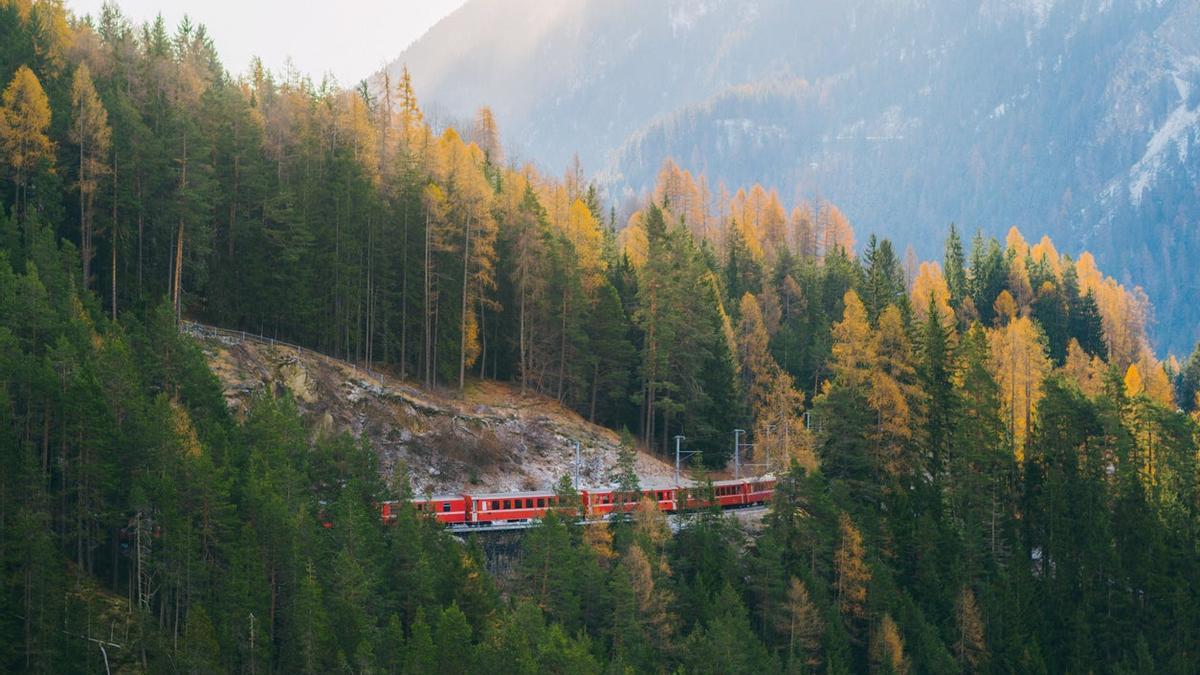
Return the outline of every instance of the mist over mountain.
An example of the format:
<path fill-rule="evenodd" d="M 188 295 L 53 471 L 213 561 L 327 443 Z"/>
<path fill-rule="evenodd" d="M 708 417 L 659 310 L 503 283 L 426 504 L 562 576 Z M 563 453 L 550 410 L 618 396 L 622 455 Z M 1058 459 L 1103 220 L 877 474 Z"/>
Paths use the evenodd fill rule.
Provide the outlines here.
<path fill-rule="evenodd" d="M 877 232 L 930 257 L 950 224 L 999 236 L 1014 225 L 1031 235 L 1047 232 L 1069 253 L 1088 249 L 1125 284 L 1145 287 L 1157 310 L 1156 345 L 1159 351 L 1188 352 L 1197 337 L 1200 252 L 1200 166 L 1192 149 L 1200 135 L 1200 5 L 1174 0 L 987 0 L 981 3 L 905 0 L 783 2 L 771 0 L 584 1 L 549 5 L 528 1 L 471 0 L 405 51 L 392 67 L 407 63 L 422 103 L 450 118 L 468 118 L 481 104 L 492 106 L 509 147 L 557 173 L 577 154 L 617 201 L 647 191 L 664 157 L 731 189 L 754 182 L 776 187 L 787 200 L 822 198 L 838 202 L 861 233 Z"/>

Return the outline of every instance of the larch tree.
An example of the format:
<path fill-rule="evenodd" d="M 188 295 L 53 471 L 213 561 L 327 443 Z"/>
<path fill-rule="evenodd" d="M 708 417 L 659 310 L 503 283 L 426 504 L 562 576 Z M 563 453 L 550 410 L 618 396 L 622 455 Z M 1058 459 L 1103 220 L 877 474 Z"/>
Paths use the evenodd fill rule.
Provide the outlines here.
<path fill-rule="evenodd" d="M 875 467 L 881 474 L 893 477 L 914 472 L 917 468 L 913 463 L 911 443 L 914 430 L 923 426 L 923 421 L 918 413 L 923 397 L 917 378 L 911 346 L 900 311 L 896 306 L 890 305 L 881 314 L 875 340 L 877 367 L 872 370 L 868 400 L 877 416 Z"/>
<path fill-rule="evenodd" d="M 795 389 L 793 378 L 777 364 L 769 349 L 769 339 L 758 303 L 753 295 L 746 293 L 741 300 L 741 319 L 738 331 L 738 345 L 743 386 L 754 422 L 753 435 L 756 447 L 766 451 L 768 458 L 793 459 L 810 472 L 817 468 L 817 460 L 812 451 L 803 422 L 804 395 Z"/>
<path fill-rule="evenodd" d="M 23 221 L 27 208 L 29 180 L 34 173 L 53 164 L 54 145 L 46 133 L 51 121 L 51 111 L 48 99 L 36 75 L 26 66 L 22 65 L 17 70 L 0 97 L 0 150 L 4 162 L 9 168 L 16 190 L 16 213 L 19 221 Z"/>
<path fill-rule="evenodd" d="M 503 164 L 504 160 L 501 147 L 498 126 L 492 109 L 488 106 L 483 106 L 477 111 L 474 128 L 474 141 L 483 152 L 484 160 L 489 166 L 497 167 Z"/>
<path fill-rule="evenodd" d="M 877 364 L 878 357 L 877 344 L 872 333 L 866 310 L 857 293 L 853 290 L 847 290 L 843 297 L 844 311 L 842 320 L 833 325 L 832 334 L 833 339 L 831 369 L 838 382 L 846 386 L 867 388 Z"/>
<path fill-rule="evenodd" d="M 1079 388 L 1081 392 L 1090 397 L 1094 397 L 1102 392 L 1104 375 L 1106 367 L 1102 359 L 1087 353 L 1075 338 L 1071 338 L 1068 344 L 1066 361 L 1060 370 L 1068 381 L 1075 383 Z"/>
<path fill-rule="evenodd" d="M 870 653 L 872 665 L 877 672 L 881 670 L 896 675 L 907 675 L 911 667 L 911 663 L 905 653 L 905 646 L 898 627 L 890 614 L 884 613 L 879 626 L 872 635 Z"/>
<path fill-rule="evenodd" d="M 871 404 L 872 380 L 878 367 L 877 342 L 869 324 L 864 306 L 852 289 L 843 295 L 843 319 L 832 326 L 832 355 L 828 367 L 833 377 L 821 386 L 821 393 L 815 400 L 818 434 L 821 440 L 820 455 L 823 472 L 830 477 L 848 482 L 860 497 L 872 500 L 878 491 L 878 477 L 875 471 L 874 455 L 877 451 L 879 416 Z"/>
<path fill-rule="evenodd" d="M 850 517 L 848 513 L 842 512 L 839 517 L 839 543 L 835 552 L 834 559 L 836 600 L 839 611 L 852 634 L 861 635 L 858 629 L 867 617 L 867 593 L 872 574 L 866 562 L 862 535 Z"/>
<path fill-rule="evenodd" d="M 809 203 L 805 202 L 793 209 L 790 216 L 790 227 L 792 231 L 793 245 L 794 252 L 804 261 L 815 261 L 819 253 L 819 244 L 816 218 Z"/>
<path fill-rule="evenodd" d="M 1004 413 L 1017 462 L 1023 461 L 1025 443 L 1031 428 L 1038 402 L 1042 396 L 1041 383 L 1051 368 L 1051 363 L 1046 353 L 1044 339 L 1036 325 L 1027 316 L 1011 320 L 1006 326 L 991 330 L 989 338 L 990 350 L 990 368 L 994 378 L 999 385 Z"/>
<path fill-rule="evenodd" d="M 987 648 L 983 618 L 974 594 L 969 586 L 964 585 L 957 596 L 955 603 L 955 623 L 958 637 L 954 644 L 954 653 L 961 667 L 968 672 L 976 672 L 987 657 Z"/>
<path fill-rule="evenodd" d="M 72 83 L 72 107 L 73 119 L 68 139 L 79 148 L 77 186 L 79 194 L 80 230 L 80 252 L 83 268 L 83 287 L 89 289 L 91 278 L 91 262 L 94 256 L 94 198 L 99 185 L 99 178 L 110 171 L 107 161 L 111 138 L 107 112 L 96 92 L 87 65 L 82 62 L 76 69 Z"/>
<path fill-rule="evenodd" d="M 919 324 L 927 321 L 931 306 L 935 309 L 942 325 L 953 327 L 955 323 L 955 316 L 952 306 L 952 296 L 949 285 L 937 262 L 921 262 L 913 282 L 911 292 L 913 312 Z"/>
<path fill-rule="evenodd" d="M 840 249 L 849 257 L 853 258 L 855 254 L 855 233 L 849 221 L 838 207 L 828 202 L 823 202 L 818 213 L 817 221 L 822 240 L 822 256 L 828 256 L 834 249 Z"/>
<path fill-rule="evenodd" d="M 824 621 L 818 609 L 812 601 L 806 585 L 799 579 L 792 576 L 787 592 L 786 633 L 789 639 L 788 649 L 789 657 L 798 657 L 805 666 L 815 670 L 821 663 L 821 637 L 825 630 Z"/>

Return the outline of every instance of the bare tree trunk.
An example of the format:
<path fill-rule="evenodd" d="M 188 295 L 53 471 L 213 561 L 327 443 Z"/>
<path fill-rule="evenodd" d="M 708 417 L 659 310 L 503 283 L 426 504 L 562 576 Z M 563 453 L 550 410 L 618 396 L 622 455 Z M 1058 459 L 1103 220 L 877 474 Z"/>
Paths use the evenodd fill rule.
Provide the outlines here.
<path fill-rule="evenodd" d="M 471 226 L 471 219 L 469 215 L 466 222 L 463 259 L 463 284 L 460 323 L 460 351 L 459 390 L 460 395 L 464 393 L 466 356 L 465 354 L 467 337 L 466 333 L 468 302 L 469 274 L 469 253 Z"/>
<path fill-rule="evenodd" d="M 598 391 L 598 383 L 600 368 L 599 360 L 597 359 L 594 364 L 592 380 L 590 408 L 589 415 L 589 422 L 595 423 L 597 397 Z"/>
<path fill-rule="evenodd" d="M 403 245 L 401 259 L 401 284 L 402 288 L 401 297 L 401 335 L 400 358 L 400 375 L 402 379 L 407 376 L 407 368 L 408 354 L 407 350 L 408 318 L 408 265 L 407 260 L 409 244 L 408 209 L 407 201 L 405 201 L 403 217 Z"/>
<path fill-rule="evenodd" d="M 423 346 L 424 380 L 427 387 L 432 387 L 432 331 L 431 318 L 433 314 L 433 307 L 431 307 L 431 257 L 430 253 L 431 239 L 430 227 L 431 219 L 428 212 L 426 218 L 423 273 L 424 279 L 424 301 L 423 314 L 424 342 Z"/>
<path fill-rule="evenodd" d="M 138 244 L 137 267 L 137 292 L 139 301 L 143 298 L 143 262 L 144 240 L 144 227 L 143 186 L 141 174 L 137 175 L 138 213 Z"/>
<path fill-rule="evenodd" d="M 172 293 L 174 311 L 176 322 L 181 318 L 181 310 L 180 297 L 185 227 L 184 220 L 181 213 L 178 225 L 175 250 L 174 281 Z M 187 147 L 187 137 L 186 132 L 183 136 L 183 145 L 182 168 L 180 187 L 180 194 L 181 200 L 185 198 L 185 192 L 187 188 L 187 170 L 188 166 Z"/>
<path fill-rule="evenodd" d="M 112 170 L 113 176 L 113 189 L 112 220 L 110 225 L 111 253 L 111 317 L 115 321 L 117 317 L 117 251 L 119 243 L 118 235 L 117 206 L 117 187 L 118 183 L 116 154 L 114 157 Z"/>
<path fill-rule="evenodd" d="M 558 374 L 557 393 L 556 397 L 560 404 L 563 400 L 565 375 L 565 357 L 567 337 L 568 292 L 566 283 L 564 282 L 562 298 L 562 309 L 560 335 L 560 356 Z"/>
<path fill-rule="evenodd" d="M 519 328 L 519 359 L 521 386 L 521 392 L 524 396 L 527 391 L 529 360 L 526 324 L 526 298 L 527 294 L 525 272 L 521 273 L 520 293 Z"/>
<path fill-rule="evenodd" d="M 79 206 L 81 233 L 81 252 L 83 271 L 83 290 L 89 289 L 90 267 L 91 258 L 89 225 L 86 211 L 85 200 L 86 193 L 85 184 L 85 148 L 86 142 L 84 134 L 84 114 L 79 114 Z"/>

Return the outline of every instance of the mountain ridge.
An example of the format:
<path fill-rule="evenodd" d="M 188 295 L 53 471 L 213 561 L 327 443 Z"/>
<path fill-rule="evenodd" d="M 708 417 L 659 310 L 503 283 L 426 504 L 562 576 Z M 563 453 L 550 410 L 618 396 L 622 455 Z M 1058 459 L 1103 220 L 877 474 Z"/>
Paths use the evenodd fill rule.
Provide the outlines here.
<path fill-rule="evenodd" d="M 556 172 L 577 152 L 617 204 L 645 197 L 664 158 L 730 188 L 761 181 L 791 201 L 821 197 L 837 201 L 859 229 L 913 244 L 922 258 L 937 254 L 930 246 L 952 223 L 999 237 L 1011 226 L 1049 233 L 1069 249 L 1090 249 L 1124 284 L 1144 286 L 1159 310 L 1158 351 L 1187 352 L 1199 335 L 1200 311 L 1186 300 L 1197 291 L 1193 258 L 1200 253 L 1200 203 L 1193 187 L 1200 173 L 1192 148 L 1200 136 L 1200 7 L 1167 0 L 1115 4 L 1090 0 L 993 0 L 971 8 L 948 2 L 789 3 L 745 0 L 653 3 L 576 3 L 529 27 L 522 5 L 471 0 L 447 24 L 437 26 L 396 61 L 409 64 L 418 95 L 451 118 L 464 118 L 480 105 L 489 104 L 520 155 Z M 490 41 L 515 34 L 536 47 L 498 59 Z"/>

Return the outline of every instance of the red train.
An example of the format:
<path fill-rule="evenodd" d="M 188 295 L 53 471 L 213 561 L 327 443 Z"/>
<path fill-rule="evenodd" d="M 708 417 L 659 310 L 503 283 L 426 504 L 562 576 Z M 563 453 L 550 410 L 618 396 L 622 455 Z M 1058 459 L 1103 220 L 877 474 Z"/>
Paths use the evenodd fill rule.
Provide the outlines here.
<path fill-rule="evenodd" d="M 559 497 L 551 490 L 512 493 L 467 493 L 415 499 L 411 502 L 418 512 L 433 514 L 439 522 L 460 527 L 487 527 L 495 525 L 523 524 L 543 517 L 548 510 L 559 507 Z M 718 504 L 722 509 L 766 504 L 772 498 L 776 481 L 772 476 L 761 477 L 713 482 L 712 500 L 702 499 L 698 494 L 702 488 L 653 487 L 642 489 L 641 495 L 652 499 L 662 511 L 669 513 Z M 615 512 L 628 512 L 637 508 L 638 500 L 632 495 L 623 495 L 614 488 L 600 488 L 580 491 L 580 498 L 584 512 L 590 518 L 604 518 Z M 395 520 L 397 501 L 381 503 L 381 514 L 385 522 Z"/>

